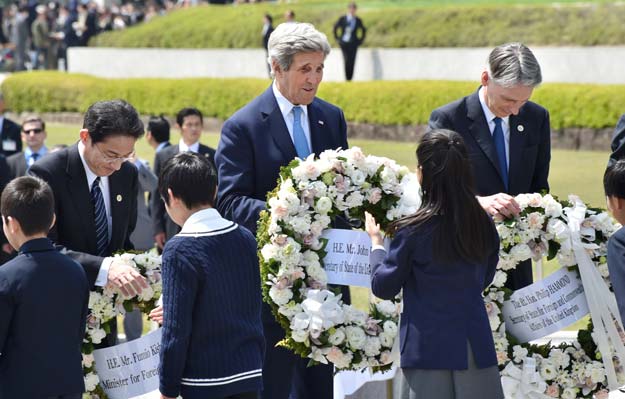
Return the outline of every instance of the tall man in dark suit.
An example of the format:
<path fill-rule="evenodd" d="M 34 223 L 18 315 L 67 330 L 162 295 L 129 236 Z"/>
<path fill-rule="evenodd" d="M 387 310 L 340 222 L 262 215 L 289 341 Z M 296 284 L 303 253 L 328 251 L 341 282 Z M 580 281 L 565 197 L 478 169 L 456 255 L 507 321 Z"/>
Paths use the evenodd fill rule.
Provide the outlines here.
<path fill-rule="evenodd" d="M 114 261 L 111 255 L 116 251 L 134 249 L 129 238 L 136 224 L 137 202 L 137 169 L 127 161 L 134 155 L 135 142 L 143 133 L 143 125 L 134 107 L 122 100 L 98 102 L 90 106 L 85 115 L 78 143 L 65 149 L 49 154 L 31 167 L 29 173 L 45 180 L 52 188 L 55 198 L 56 223 L 50 234 L 50 238 L 62 247 L 62 251 L 80 263 L 85 269 L 90 286 L 111 284 L 126 294 L 138 292 L 147 287 L 145 279 L 131 267 Z M 107 345 L 115 344 L 116 336 L 114 331 L 107 339 Z"/>
<path fill-rule="evenodd" d="M 480 88 L 473 94 L 434 110 L 430 116 L 429 127 L 455 130 L 463 136 L 474 172 L 476 193 L 481 205 L 489 214 L 499 217 L 508 217 L 518 214 L 520 209 L 512 196 L 522 193 L 531 193 L 549 189 L 548 180 L 550 157 L 550 124 L 547 110 L 529 100 L 534 88 L 542 82 L 540 66 L 530 49 L 518 42 L 497 46 L 489 55 L 487 68 L 482 72 Z M 511 289 L 519 289 L 532 283 L 531 260 L 519 265 L 509 276 L 507 284 Z"/>
<path fill-rule="evenodd" d="M 203 125 L 203 115 L 197 108 L 184 108 L 177 113 L 176 121 L 181 133 L 181 137 L 178 145 L 172 145 L 164 148 L 156 154 L 154 166 L 154 171 L 157 177 L 159 177 L 161 169 L 167 161 L 178 153 L 188 151 L 198 153 L 208 158 L 212 165 L 214 165 L 215 150 L 199 142 L 202 133 Z M 179 232 L 180 228 L 166 213 L 164 204 L 157 193 L 153 193 L 151 208 L 155 242 L 161 250 L 165 242 Z"/>
<path fill-rule="evenodd" d="M 166 118 L 161 115 L 159 116 L 151 116 L 148 121 L 146 136 L 146 139 L 149 145 L 154 148 L 156 155 L 163 149 L 170 146 L 170 125 Z"/>
<path fill-rule="evenodd" d="M 346 81 L 352 80 L 356 56 L 358 47 L 364 42 L 366 35 L 366 29 L 361 19 L 355 15 L 357 8 L 355 1 L 348 4 L 348 13 L 340 17 L 335 24 L 333 30 L 334 36 L 340 47 L 343 53 Z"/>
<path fill-rule="evenodd" d="M 13 154 L 20 152 L 22 149 L 22 144 L 20 134 L 20 126 L 11 120 L 3 116 L 5 109 L 5 104 L 3 95 L 0 92 L 0 153 L 8 157 Z"/>
<path fill-rule="evenodd" d="M 22 122 L 21 135 L 22 141 L 26 143 L 27 147 L 23 152 L 17 153 L 12 155 L 7 158 L 7 162 L 11 172 L 11 179 L 26 175 L 27 169 L 49 152 L 45 145 L 45 141 L 47 137 L 47 133 L 45 129 L 45 122 L 38 116 L 29 116 Z"/>
<path fill-rule="evenodd" d="M 309 24 L 292 22 L 279 25 L 273 33 L 269 41 L 269 59 L 275 79 L 272 85 L 266 91 L 239 110 L 224 123 L 216 156 L 219 180 L 217 208 L 224 217 L 244 226 L 255 233 L 260 212 L 266 208 L 266 194 L 275 188 L 280 169 L 296 157 L 305 158 L 311 153 L 318 154 L 326 149 L 347 148 L 346 124 L 342 109 L 315 97 L 323 75 L 325 57 L 330 51 L 330 46 L 325 35 Z M 268 305 L 263 303 L 262 315 L 266 344 L 266 354 L 263 369 L 263 399 L 287 399 L 291 391 L 293 379 L 295 383 L 294 392 L 296 398 L 331 398 L 333 393 L 332 386 L 332 366 L 322 365 L 306 368 L 307 359 L 303 359 L 282 347 L 276 347 L 276 343 L 284 338 L 284 332 L 275 320 Z"/>
<path fill-rule="evenodd" d="M 84 390 L 81 347 L 85 331 L 89 290 L 85 272 L 79 264 L 58 252 L 51 241 L 46 237 L 51 226 L 54 222 L 54 198 L 50 187 L 40 179 L 28 176 L 13 180 L 2 194 L 1 210 L 4 230 L 12 245 L 21 252 L 17 257 L 0 268 L 0 398 L 27 398 L 80 399 Z"/>

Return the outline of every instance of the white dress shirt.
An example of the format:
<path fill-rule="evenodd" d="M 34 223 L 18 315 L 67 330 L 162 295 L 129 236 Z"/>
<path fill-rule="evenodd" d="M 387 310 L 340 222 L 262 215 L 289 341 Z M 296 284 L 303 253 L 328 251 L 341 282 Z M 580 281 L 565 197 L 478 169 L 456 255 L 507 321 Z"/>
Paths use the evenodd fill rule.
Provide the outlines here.
<path fill-rule="evenodd" d="M 179 141 L 179 152 L 189 152 L 198 153 L 199 149 L 199 141 L 196 142 L 188 146 L 184 142 L 182 138 Z"/>
<path fill-rule="evenodd" d="M 112 221 L 111 212 L 110 193 L 108 176 L 100 177 L 99 186 L 103 197 L 107 219 L 108 231 L 108 237 L 110 242 L 112 231 Z M 82 141 L 79 141 L 78 148 L 79 153 L 87 179 L 86 181 L 89 193 L 91 190 L 91 186 L 98 176 L 91 170 L 85 160 L 84 155 L 85 146 Z M 103 262 L 97 276 L 95 284 L 97 286 L 103 286 L 107 284 L 108 280 L 108 271 L 113 258 L 111 257 L 106 257 Z"/>
<path fill-rule="evenodd" d="M 495 124 L 494 119 L 496 116 L 489 108 L 486 104 L 484 97 L 484 89 L 482 86 L 479 90 L 478 95 L 482 108 L 484 114 L 488 123 L 491 135 L 492 136 L 495 128 Z M 505 144 L 506 159 L 508 170 L 510 158 L 509 153 L 510 132 L 509 117 L 502 118 L 502 128 L 504 136 Z"/>
<path fill-rule="evenodd" d="M 278 104 L 278 106 L 281 112 L 293 143 L 294 143 L 294 135 L 293 131 L 294 115 L 292 111 L 295 106 L 281 94 L 276 85 L 275 80 L 272 86 L 273 92 Z M 303 111 L 302 115 L 300 119 L 301 125 L 305 134 L 309 150 L 314 153 L 312 146 L 309 123 L 307 106 L 303 105 L 300 105 Z"/>

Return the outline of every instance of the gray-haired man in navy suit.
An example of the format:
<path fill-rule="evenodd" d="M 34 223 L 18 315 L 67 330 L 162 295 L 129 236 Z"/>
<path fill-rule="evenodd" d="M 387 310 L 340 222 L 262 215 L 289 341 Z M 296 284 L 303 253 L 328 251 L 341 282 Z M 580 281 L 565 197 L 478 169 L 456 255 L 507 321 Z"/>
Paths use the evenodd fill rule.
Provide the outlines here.
<path fill-rule="evenodd" d="M 530 49 L 519 43 L 509 43 L 498 46 L 492 50 L 488 58 L 487 66 L 481 75 L 481 86 L 473 94 L 434 110 L 430 116 L 429 127 L 433 129 L 442 128 L 456 131 L 463 136 L 474 172 L 476 193 L 481 204 L 488 213 L 497 217 L 508 217 L 518 214 L 520 209 L 513 196 L 522 193 L 549 191 L 548 178 L 550 159 L 550 124 L 548 111 L 539 105 L 529 101 L 535 87 L 542 82 L 540 66 Z M 527 261 L 518 266 L 509 276 L 507 284 L 511 289 L 519 289 L 532 283 L 531 261 Z"/>

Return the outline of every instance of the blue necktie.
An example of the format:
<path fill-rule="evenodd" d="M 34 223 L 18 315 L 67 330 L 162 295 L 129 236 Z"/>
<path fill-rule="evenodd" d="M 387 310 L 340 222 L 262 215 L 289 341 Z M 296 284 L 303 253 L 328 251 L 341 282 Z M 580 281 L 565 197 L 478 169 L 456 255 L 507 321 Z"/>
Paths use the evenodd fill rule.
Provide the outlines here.
<path fill-rule="evenodd" d="M 500 170 L 502 175 L 503 181 L 506 191 L 508 190 L 508 174 L 507 161 L 505 147 L 505 140 L 502 125 L 502 119 L 496 116 L 493 120 L 495 123 L 495 128 L 493 132 L 493 139 L 495 146 L 498 158 Z"/>
<path fill-rule="evenodd" d="M 94 208 L 97 248 L 97 255 L 102 256 L 106 256 L 108 245 L 108 226 L 105 206 L 103 196 L 99 185 L 100 177 L 97 177 L 91 187 L 91 196 Z"/>
<path fill-rule="evenodd" d="M 303 111 L 301 107 L 295 106 L 293 109 L 294 120 L 293 127 L 293 136 L 294 144 L 297 154 L 299 158 L 304 159 L 311 153 L 308 144 L 304 131 L 301 124 L 301 116 Z"/>

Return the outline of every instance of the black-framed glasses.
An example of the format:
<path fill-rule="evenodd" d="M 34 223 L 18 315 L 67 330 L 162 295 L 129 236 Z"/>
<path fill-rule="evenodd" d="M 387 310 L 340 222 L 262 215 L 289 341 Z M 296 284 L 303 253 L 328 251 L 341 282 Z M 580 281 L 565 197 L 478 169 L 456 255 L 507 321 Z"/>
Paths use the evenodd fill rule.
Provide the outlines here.
<path fill-rule="evenodd" d="M 133 159 L 135 155 L 135 151 L 134 151 L 127 156 L 125 157 L 111 157 L 104 153 L 97 144 L 98 143 L 93 143 L 93 147 L 94 145 L 98 150 L 102 156 L 103 160 L 108 163 L 112 163 L 129 161 L 133 160 Z"/>
<path fill-rule="evenodd" d="M 43 130 L 42 128 L 35 128 L 33 129 L 23 130 L 23 133 L 29 135 L 27 134 L 33 133 L 38 134 L 44 131 Z"/>

